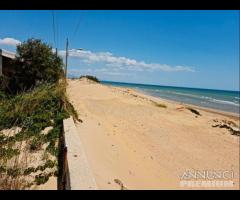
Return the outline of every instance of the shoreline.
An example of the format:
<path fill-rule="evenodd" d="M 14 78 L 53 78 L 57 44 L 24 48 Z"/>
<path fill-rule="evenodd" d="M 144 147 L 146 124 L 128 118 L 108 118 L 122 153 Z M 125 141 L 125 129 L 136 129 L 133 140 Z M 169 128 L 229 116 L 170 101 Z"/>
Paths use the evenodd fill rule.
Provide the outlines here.
<path fill-rule="evenodd" d="M 148 98 L 152 99 L 153 97 L 156 101 L 157 98 L 159 100 L 168 102 L 173 104 L 182 105 L 187 107 L 187 106 L 208 112 L 215 114 L 217 114 L 228 117 L 232 118 L 236 120 L 239 120 L 240 118 L 240 113 L 229 112 L 212 108 L 200 106 L 188 103 L 180 102 L 181 101 L 176 101 L 160 97 L 149 94 L 148 93 L 143 91 L 140 89 L 131 88 L 127 87 L 118 86 L 108 85 L 102 84 L 102 85 L 116 88 L 129 89 L 140 95 L 145 96 Z"/>
<path fill-rule="evenodd" d="M 211 189 L 209 188 L 187 188 L 180 185 L 180 178 L 187 169 L 204 170 L 232 170 L 237 178 L 239 174 L 239 136 L 232 134 L 227 128 L 215 127 L 216 121 L 219 122 L 225 121 L 237 124 L 240 118 L 231 116 L 225 113 L 211 111 L 208 109 L 201 109 L 191 105 L 190 107 L 198 109 L 201 115 L 198 115 L 187 108 L 188 105 L 166 100 L 161 98 L 148 95 L 131 88 L 114 86 L 101 84 L 97 84 L 85 79 L 80 80 L 68 80 L 67 94 L 72 104 L 78 113 L 82 122 L 75 124 L 83 147 L 92 170 L 99 189 L 121 189 L 121 185 L 125 188 L 132 189 Z M 239 180 L 235 177 L 232 181 L 236 184 L 231 188 L 221 188 L 224 189 L 234 189 L 239 187 Z"/>
<path fill-rule="evenodd" d="M 192 104 L 186 103 L 181 102 L 168 99 L 166 99 L 161 97 L 157 97 L 146 93 L 146 95 L 143 91 L 139 90 L 139 93 L 141 93 L 149 97 L 155 97 L 161 99 L 161 100 L 176 104 L 180 104 L 186 106 L 188 106 L 198 109 L 208 112 L 216 114 L 219 114 L 224 116 L 229 117 L 236 119 L 239 119 L 240 115 L 240 114 L 232 112 L 229 112 L 225 111 L 212 108 L 200 106 Z M 138 92 L 138 90 L 135 91 Z"/>

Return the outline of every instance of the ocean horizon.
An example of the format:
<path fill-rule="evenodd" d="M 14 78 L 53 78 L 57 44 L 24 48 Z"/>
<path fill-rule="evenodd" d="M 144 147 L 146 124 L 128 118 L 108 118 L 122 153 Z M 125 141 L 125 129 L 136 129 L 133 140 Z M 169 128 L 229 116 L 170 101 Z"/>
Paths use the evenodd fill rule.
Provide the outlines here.
<path fill-rule="evenodd" d="M 187 87 L 169 86 L 158 85 L 144 84 L 134 83 L 118 82 L 102 80 L 101 83 L 118 87 L 124 87 L 131 88 L 135 89 L 144 93 L 155 97 L 159 97 L 167 100 L 171 100 L 183 103 L 215 109 L 228 112 L 240 114 L 240 91 L 224 90 L 216 89 L 194 88 Z"/>

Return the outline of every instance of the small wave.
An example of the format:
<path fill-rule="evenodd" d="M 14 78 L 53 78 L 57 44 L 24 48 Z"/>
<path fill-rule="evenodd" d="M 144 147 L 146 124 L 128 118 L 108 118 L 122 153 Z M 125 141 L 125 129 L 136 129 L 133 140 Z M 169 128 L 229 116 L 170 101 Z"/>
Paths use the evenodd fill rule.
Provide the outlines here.
<path fill-rule="evenodd" d="M 235 101 L 234 102 L 230 101 L 221 100 L 212 98 L 210 97 L 202 96 L 202 98 L 206 99 L 212 102 L 215 102 L 223 104 L 227 104 L 232 105 L 239 106 L 239 103 Z"/>
<path fill-rule="evenodd" d="M 229 101 L 217 99 L 207 96 L 200 95 L 196 95 L 192 94 L 179 92 L 169 91 L 170 90 L 166 91 L 162 91 L 157 89 L 143 89 L 147 92 L 149 92 L 155 94 L 159 94 L 159 96 L 163 96 L 165 94 L 163 93 L 170 95 L 170 94 L 175 95 L 185 96 L 191 98 L 200 99 L 198 100 L 203 99 L 206 101 L 205 104 L 207 104 L 207 102 L 213 102 L 215 103 L 231 105 L 236 106 L 240 106 L 239 103 L 239 101 Z M 239 97 L 235 97 L 235 99 L 240 99 Z M 203 103 L 203 101 L 199 101 L 202 103 Z"/>
<path fill-rule="evenodd" d="M 201 96 L 201 98 L 206 99 L 212 99 L 212 98 L 204 96 Z"/>
<path fill-rule="evenodd" d="M 221 100 L 215 99 L 211 98 L 213 99 L 210 99 L 210 101 L 219 103 L 224 104 L 226 104 L 238 106 L 240 105 L 237 103 L 233 103 L 235 102 Z"/>
<path fill-rule="evenodd" d="M 227 104 L 232 105 L 239 106 L 239 102 L 235 101 L 234 102 L 230 101 L 223 100 L 215 99 L 211 97 L 203 96 L 199 97 L 205 99 L 206 99 L 212 102 L 215 102 L 223 104 Z"/>
<path fill-rule="evenodd" d="M 192 97 L 197 98 L 201 98 L 201 96 L 191 94 L 185 93 L 175 92 L 171 92 L 169 93 L 176 94 L 184 96 Z"/>

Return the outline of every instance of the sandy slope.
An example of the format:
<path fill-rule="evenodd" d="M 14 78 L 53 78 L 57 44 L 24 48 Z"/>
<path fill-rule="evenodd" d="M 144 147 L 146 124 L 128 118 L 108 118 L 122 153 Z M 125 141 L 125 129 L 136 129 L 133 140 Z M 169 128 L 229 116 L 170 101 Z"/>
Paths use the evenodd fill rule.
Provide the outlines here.
<path fill-rule="evenodd" d="M 129 89 L 106 86 L 99 84 L 93 84 L 83 80 L 69 80 L 67 91 L 69 97 L 84 123 L 78 123 L 77 127 L 89 161 L 100 189 L 120 189 L 120 184 L 113 180 L 119 179 L 123 185 L 129 189 L 176 189 L 180 188 L 179 183 L 181 175 L 188 169 L 205 170 L 234 170 L 236 176 L 238 176 L 239 168 L 239 137 L 231 135 L 227 129 L 212 128 L 213 119 L 229 119 L 228 117 L 203 110 L 199 110 L 202 116 L 197 117 L 187 109 L 178 109 L 182 107 L 175 103 L 141 94 Z M 167 108 L 156 107 L 150 100 L 166 104 Z M 235 180 L 235 188 L 239 187 L 238 177 Z"/>

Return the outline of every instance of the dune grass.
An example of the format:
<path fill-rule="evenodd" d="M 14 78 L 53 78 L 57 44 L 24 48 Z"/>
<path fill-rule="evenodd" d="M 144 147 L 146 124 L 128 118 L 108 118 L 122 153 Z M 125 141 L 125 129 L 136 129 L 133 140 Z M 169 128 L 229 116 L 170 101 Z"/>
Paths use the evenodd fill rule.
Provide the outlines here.
<path fill-rule="evenodd" d="M 61 142 L 63 125 L 62 123 L 63 119 L 68 118 L 71 114 L 75 119 L 79 119 L 77 113 L 67 99 L 65 92 L 66 85 L 57 83 L 55 84 L 46 84 L 36 87 L 30 91 L 19 94 L 18 95 L 6 98 L 6 97 L 0 99 L 0 180 L 0 189 L 25 189 L 33 185 L 37 185 L 45 183 L 49 178 L 49 177 L 54 175 L 57 176 L 59 170 L 59 142 Z M 18 157 L 21 152 L 16 148 L 15 143 L 27 142 L 28 149 L 26 150 L 27 156 L 42 149 L 43 145 L 47 145 L 45 150 L 45 154 L 51 155 L 55 160 L 49 160 L 49 156 L 43 159 L 44 165 L 33 168 L 29 168 L 26 164 L 24 168 L 19 164 L 23 161 L 18 160 L 13 166 L 9 166 L 9 160 L 14 158 L 18 159 Z M 1 131 L 12 128 L 15 127 L 20 127 L 21 131 L 12 136 L 6 136 Z M 26 180 L 16 178 L 29 175 L 40 170 L 43 172 L 39 175 L 35 175 L 35 180 L 30 183 Z M 42 134 L 42 131 L 48 127 L 53 127 L 47 134 Z M 46 169 L 52 169 L 51 172 L 45 172 Z"/>

